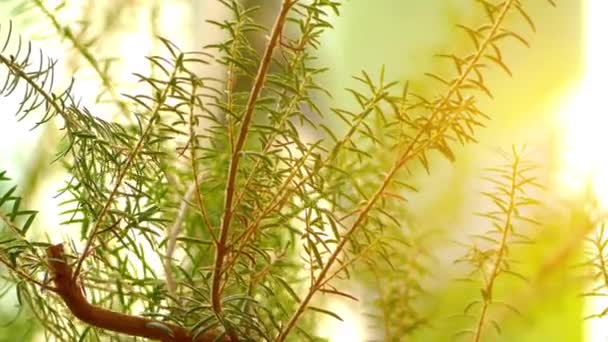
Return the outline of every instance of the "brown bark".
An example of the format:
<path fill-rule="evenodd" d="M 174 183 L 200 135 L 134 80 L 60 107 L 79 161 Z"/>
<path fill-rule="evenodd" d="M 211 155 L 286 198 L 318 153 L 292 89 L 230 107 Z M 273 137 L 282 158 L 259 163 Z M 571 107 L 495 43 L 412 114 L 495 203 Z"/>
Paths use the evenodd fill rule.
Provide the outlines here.
<path fill-rule="evenodd" d="M 64 253 L 64 249 L 62 244 L 47 247 L 47 254 L 50 267 L 57 294 L 62 298 L 68 308 L 77 318 L 86 323 L 98 328 L 128 335 L 141 337 L 164 342 L 212 342 L 221 334 L 217 331 L 209 331 L 195 339 L 186 328 L 174 324 L 132 315 L 128 315 L 112 311 L 92 305 L 86 299 L 82 288 L 78 281 L 73 279 L 73 272 L 71 266 L 67 263 Z M 231 342 L 230 337 L 226 336 L 220 341 Z"/>

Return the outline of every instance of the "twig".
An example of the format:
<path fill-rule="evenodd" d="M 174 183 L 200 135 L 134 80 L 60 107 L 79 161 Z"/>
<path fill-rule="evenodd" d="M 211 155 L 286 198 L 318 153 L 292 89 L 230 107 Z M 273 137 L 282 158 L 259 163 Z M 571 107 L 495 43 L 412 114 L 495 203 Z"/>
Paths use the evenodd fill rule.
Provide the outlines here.
<path fill-rule="evenodd" d="M 568 239 L 555 249 L 556 251 L 546 258 L 535 275 L 530 281 L 530 285 L 524 290 L 512 294 L 506 302 L 515 303 L 511 305 L 518 308 L 521 312 L 523 307 L 534 305 L 539 299 L 547 295 L 546 286 L 548 282 L 554 280 L 550 278 L 563 269 L 564 265 L 569 258 L 571 258 L 578 253 L 580 245 L 587 236 L 596 226 L 594 222 L 586 220 L 581 224 L 577 223 L 575 228 L 568 235 Z M 499 316 L 494 318 L 496 322 L 504 322 L 513 311 L 506 310 L 500 312 Z"/>
<path fill-rule="evenodd" d="M 367 202 L 364 207 L 358 210 L 358 214 L 351 227 L 343 236 L 341 240 L 336 247 L 321 270 L 314 285 L 309 290 L 292 316 L 277 337 L 275 341 L 280 342 L 284 341 L 308 306 L 315 293 L 320 289 L 333 265 L 353 234 L 357 229 L 366 219 L 368 214 L 381 197 L 401 168 L 420 153 L 429 147 L 438 138 L 440 138 L 450 125 L 451 120 L 446 124 L 440 128 L 436 134 L 430 135 L 426 141 L 419 144 L 422 137 L 428 133 L 428 129 L 435 123 L 435 118 L 442 112 L 442 108 L 450 102 L 452 96 L 457 92 L 474 68 L 476 64 L 483 55 L 486 49 L 492 41 L 508 11 L 512 7 L 515 0 L 508 0 L 502 7 L 500 14 L 494 22 L 490 31 L 484 42 L 479 47 L 467 66 L 453 83 L 449 89 L 445 97 L 435 105 L 425 126 L 419 130 L 417 134 L 413 139 L 408 141 L 408 145 L 393 165 L 385 177 L 382 183 L 373 195 Z"/>
<path fill-rule="evenodd" d="M 60 102 L 50 93 L 45 90 L 42 86 L 37 83 L 30 73 L 23 70 L 21 66 L 10 59 L 1 54 L 0 55 L 0 64 L 4 64 L 14 76 L 24 80 L 28 85 L 44 98 L 45 102 L 48 104 L 45 108 L 45 110 L 50 113 L 52 108 L 58 116 L 59 114 L 65 122 L 68 129 L 78 128 L 79 126 L 64 109 L 64 104 L 59 105 Z"/>
<path fill-rule="evenodd" d="M 296 165 L 292 166 L 292 171 L 285 179 L 277 192 L 263 210 L 259 210 L 252 223 L 247 226 L 243 233 L 238 236 L 234 241 L 238 242 L 239 246 L 233 249 L 231 255 L 231 260 L 223 273 L 226 273 L 235 265 L 237 260 L 243 252 L 245 248 L 259 228 L 260 223 L 268 214 L 277 209 L 287 200 L 292 191 L 303 186 L 319 172 L 322 168 L 330 163 L 336 156 L 341 148 L 352 137 L 363 122 L 365 116 L 355 122 L 344 136 L 332 149 L 314 170 L 296 182 L 293 182 L 303 164 L 314 150 L 311 147 Z M 362 111 L 362 113 L 372 113 L 372 109 L 383 97 L 381 96 L 376 98 L 367 106 Z M 292 182 L 296 184 L 290 187 Z M 250 179 L 245 184 L 246 187 Z M 240 197 L 244 194 L 244 189 Z M 237 204 L 240 199 L 237 198 Z"/>
<path fill-rule="evenodd" d="M 214 330 L 205 333 L 195 339 L 187 329 L 172 323 L 155 320 L 133 315 L 128 315 L 101 308 L 90 304 L 84 296 L 83 287 L 74 279 L 71 266 L 66 261 L 63 244 L 47 247 L 47 255 L 56 289 L 56 293 L 60 296 L 70 311 L 80 320 L 95 327 L 127 335 L 147 338 L 164 342 L 204 342 L 221 341 L 230 342 L 231 340 L 229 336 L 219 337 L 221 333 Z"/>
<path fill-rule="evenodd" d="M 198 160 L 196 153 L 198 146 L 198 140 L 196 128 L 197 122 L 194 110 L 195 110 L 196 94 L 197 84 L 194 83 L 190 100 L 189 121 L 189 132 L 190 136 L 188 145 L 190 153 L 190 165 L 194 182 L 197 205 L 206 227 L 215 244 L 217 244 L 217 239 L 213 231 L 213 227 L 210 220 L 204 205 L 203 198 L 200 192 L 200 182 L 203 178 L 199 179 Z"/>
<path fill-rule="evenodd" d="M 57 292 L 56 288 L 49 286 L 35 278 L 31 275 L 23 271 L 18 267 L 14 266 L 9 260 L 5 260 L 4 257 L 0 257 L 0 264 L 3 264 L 6 268 L 14 273 L 24 281 L 34 284 L 38 286 L 44 290 L 48 290 L 52 292 Z"/>
<path fill-rule="evenodd" d="M 131 120 L 131 117 L 126 103 L 121 98 L 110 78 L 107 72 L 103 70 L 88 47 L 72 32 L 70 28 L 66 26 L 62 26 L 57 17 L 45 6 L 44 2 L 40 0 L 36 0 L 35 3 L 38 8 L 42 11 L 49 20 L 59 35 L 68 40 L 89 64 L 93 69 L 110 95 L 111 99 L 119 108 L 124 117 Z"/>
<path fill-rule="evenodd" d="M 82 254 L 77 262 L 74 274 L 76 278 L 79 274 L 82 266 L 85 259 L 88 255 L 94 239 L 98 232 L 103 219 L 108 212 L 117 195 L 125 177 L 126 177 L 131 165 L 138 155 L 143 147 L 146 139 L 152 131 L 158 116 L 167 97 L 172 83 L 175 78 L 179 68 L 175 67 L 166 86 L 158 96 L 157 103 L 152 113 L 148 123 L 144 129 L 136 145 L 123 163 L 122 169 L 118 170 L 114 186 L 100 212 L 96 218 L 95 223 L 89 234 Z"/>
<path fill-rule="evenodd" d="M 479 342 L 481 338 L 484 323 L 487 316 L 487 311 L 492 301 L 492 294 L 495 282 L 502 268 L 501 264 L 507 251 L 507 242 L 509 234 L 511 230 L 511 223 L 513 215 L 516 209 L 516 199 L 517 175 L 519 172 L 519 156 L 516 155 L 512 166 L 511 183 L 509 194 L 509 206 L 506 215 L 505 223 L 502 228 L 502 235 L 497 255 L 491 270 L 491 272 L 485 281 L 485 285 L 482 291 L 483 299 L 483 303 L 480 314 L 474 337 L 474 342 Z"/>
<path fill-rule="evenodd" d="M 176 287 L 171 267 L 172 258 L 175 250 L 177 239 L 185 218 L 189 204 L 196 190 L 198 190 L 197 182 L 193 181 L 187 190 L 183 197 L 175 220 L 173 224 L 170 228 L 167 234 L 167 244 L 164 264 L 165 278 L 167 289 L 170 294 L 174 294 Z"/>
<path fill-rule="evenodd" d="M 216 250 L 215 261 L 213 272 L 211 301 L 213 310 L 217 314 L 222 313 L 221 296 L 221 285 L 222 271 L 226 255 L 230 252 L 227 245 L 231 221 L 233 216 L 233 199 L 236 189 L 236 182 L 240 157 L 248 134 L 256 103 L 265 82 L 266 76 L 270 66 L 273 52 L 278 44 L 289 11 L 294 2 L 293 0 L 283 0 L 280 11 L 271 32 L 270 39 L 263 56 L 249 97 L 245 109 L 238 138 L 234 147 L 230 163 L 225 193 L 225 199 L 223 215 L 219 238 Z"/>

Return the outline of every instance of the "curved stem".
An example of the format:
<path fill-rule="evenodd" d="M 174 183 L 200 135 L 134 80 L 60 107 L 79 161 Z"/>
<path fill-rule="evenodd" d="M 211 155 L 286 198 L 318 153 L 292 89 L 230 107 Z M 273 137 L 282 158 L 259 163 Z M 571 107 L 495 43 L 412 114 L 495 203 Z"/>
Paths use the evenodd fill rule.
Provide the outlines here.
<path fill-rule="evenodd" d="M 171 323 L 154 320 L 138 316 L 122 314 L 92 305 L 85 298 L 83 289 L 79 283 L 74 280 L 71 267 L 66 260 L 63 245 L 59 244 L 47 247 L 47 255 L 56 289 L 56 293 L 60 296 L 70 311 L 80 320 L 95 327 L 128 335 L 147 338 L 164 342 L 203 342 L 220 341 L 231 342 L 230 338 L 225 336 L 219 340 L 220 331 L 209 331 L 195 339 L 186 328 Z"/>

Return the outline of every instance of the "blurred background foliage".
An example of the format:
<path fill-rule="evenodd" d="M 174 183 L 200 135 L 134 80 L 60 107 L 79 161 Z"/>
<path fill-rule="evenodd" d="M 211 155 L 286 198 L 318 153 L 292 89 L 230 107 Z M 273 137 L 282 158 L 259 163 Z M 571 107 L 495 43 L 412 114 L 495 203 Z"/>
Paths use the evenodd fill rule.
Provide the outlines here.
<path fill-rule="evenodd" d="M 409 197 L 405 210 L 411 219 L 408 223 L 420 238 L 422 259 L 411 261 L 404 255 L 400 261 L 422 263 L 423 291 L 413 304 L 430 319 L 410 337 L 412 341 L 448 341 L 461 329 L 470 327 L 474 322 L 458 317 L 472 297 L 479 297 L 479 287 L 456 281 L 466 270 L 453 263 L 464 251 L 455 241 L 466 242 L 467 234 L 485 230 L 488 222 L 473 215 L 489 205 L 478 193 L 484 189 L 482 169 L 500 162 L 496 150 L 525 143 L 540 167 L 541 181 L 548 189 L 540 194 L 544 204 L 542 226 L 533 232 L 535 245 L 514 248 L 521 262 L 520 271 L 529 278 L 528 282 L 505 280 L 498 283 L 498 296 L 515 306 L 522 314 L 505 313 L 500 316 L 501 335 L 491 332 L 488 341 L 585 341 L 582 273 L 574 266 L 582 260 L 581 231 L 588 229 L 585 193 L 574 194 L 563 191 L 556 175 L 559 171 L 561 126 L 557 114 L 565 96 L 582 76 L 583 0 L 559 0 L 557 8 L 551 8 L 543 1 L 524 1 L 538 31 L 532 34 L 525 20 L 512 18 L 515 31 L 524 32 L 531 46 L 529 50 L 514 42 L 506 45 L 503 52 L 514 77 L 510 78 L 499 70 L 490 69 L 486 78 L 495 100 L 481 98 L 478 105 L 493 118 L 477 136 L 479 143 L 456 148 L 456 161 L 452 163 L 442 158 L 434 158 L 430 177 L 423 168 L 412 168 L 412 178 L 420 191 Z M 343 89 L 354 85 L 352 76 L 365 69 L 374 80 L 383 64 L 390 79 L 410 80 L 410 87 L 420 93 L 433 94 L 435 83 L 424 76 L 424 72 L 441 73 L 450 67 L 434 55 L 442 53 L 470 51 L 472 42 L 455 25 L 463 22 L 473 27 L 483 22 L 483 14 L 473 0 L 345 0 L 340 16 L 331 19 L 335 29 L 324 32 L 318 64 L 330 67 L 321 82 L 335 97 L 326 107 L 348 107 L 353 100 Z M 116 83 L 115 95 L 135 87 L 131 73 L 141 68 L 144 55 L 149 55 L 159 48 L 153 34 L 169 37 L 182 48 L 197 48 L 213 40 L 214 31 L 203 21 L 226 14 L 217 10 L 213 0 L 110 0 L 102 2 L 70 0 L 57 9 L 58 1 L 40 1 L 50 10 L 56 11 L 66 22 L 58 23 L 72 29 L 75 34 L 97 39 L 91 50 L 97 60 L 116 57 L 107 70 Z M 10 104 L 3 99 L 0 121 L 0 164 L 20 187 L 23 197 L 36 200 L 26 206 L 41 210 L 35 231 L 43 235 L 45 226 L 57 225 L 54 196 L 62 178 L 60 166 L 50 164 L 59 138 L 57 130 L 50 126 L 31 132 L 32 122 L 18 122 L 8 115 Z M 51 56 L 60 59 L 64 83 L 72 74 L 84 84 L 78 91 L 84 102 L 97 96 L 98 71 L 79 54 L 69 40 L 58 35 L 52 21 L 41 12 L 15 7 L 18 1 L 3 1 L 0 5 L 4 25 L 11 17 L 20 32 Z M 334 341 L 362 341 L 373 338 L 374 319 L 369 316 L 374 296 L 379 290 L 391 291 L 389 284 L 408 284 L 409 274 L 393 275 L 390 282 L 376 284 L 362 271 L 352 289 L 361 300 L 357 303 L 337 302 L 331 304 L 346 320 L 321 322 L 319 328 Z M 34 341 L 39 327 L 27 312 L 19 314 L 15 298 L 5 297 L 0 306 L 0 341 Z M 250 5 L 261 5 L 260 22 L 270 24 L 280 2 L 272 0 L 242 0 Z M 95 112 L 111 116 L 111 110 L 91 102 L 88 106 L 97 108 Z M 387 305 L 389 309 L 398 311 L 401 299 Z M 81 19 L 89 22 L 88 31 L 82 31 Z M 219 70 L 201 70 L 213 74 Z M 333 122 L 338 131 L 341 123 Z M 27 6 L 35 7 L 32 0 Z"/>

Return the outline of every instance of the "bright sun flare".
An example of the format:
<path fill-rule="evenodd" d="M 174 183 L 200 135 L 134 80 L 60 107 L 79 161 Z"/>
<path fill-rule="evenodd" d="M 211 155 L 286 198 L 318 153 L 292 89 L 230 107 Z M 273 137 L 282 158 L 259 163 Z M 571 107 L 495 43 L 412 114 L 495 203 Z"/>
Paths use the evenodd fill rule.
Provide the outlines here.
<path fill-rule="evenodd" d="M 605 89 L 604 82 L 608 77 L 608 48 L 605 35 L 608 31 L 608 21 L 606 17 L 608 10 L 608 0 L 586 0 L 585 5 L 585 46 L 584 51 L 585 69 L 581 84 L 568 100 L 564 103 L 560 119 L 563 125 L 563 136 L 561 182 L 569 192 L 574 193 L 582 191 L 589 184 L 600 208 L 604 210 L 608 209 L 608 159 L 605 148 L 608 144 L 608 137 L 605 132 L 608 122 L 608 118 L 604 103 Z M 606 341 L 608 337 L 608 327 L 605 320 L 594 319 L 587 322 L 586 341 L 594 342 Z M 601 312 L 608 306 L 608 299 L 600 297 L 593 297 L 586 302 L 586 314 Z"/>
<path fill-rule="evenodd" d="M 608 48 L 604 36 L 608 31 L 608 22 L 605 17 L 608 12 L 608 0 L 586 0 L 586 8 L 584 53 L 585 63 L 585 69 L 581 84 L 572 95 L 563 105 L 561 116 L 563 127 L 562 165 L 561 180 L 568 191 L 577 192 L 582 190 L 587 184 L 591 184 L 594 193 L 598 200 L 599 204 L 603 208 L 608 208 L 608 157 L 603 157 L 606 152 L 604 147 L 608 141 L 605 132 L 608 122 L 608 118 L 605 112 L 603 86 L 608 76 Z"/>

